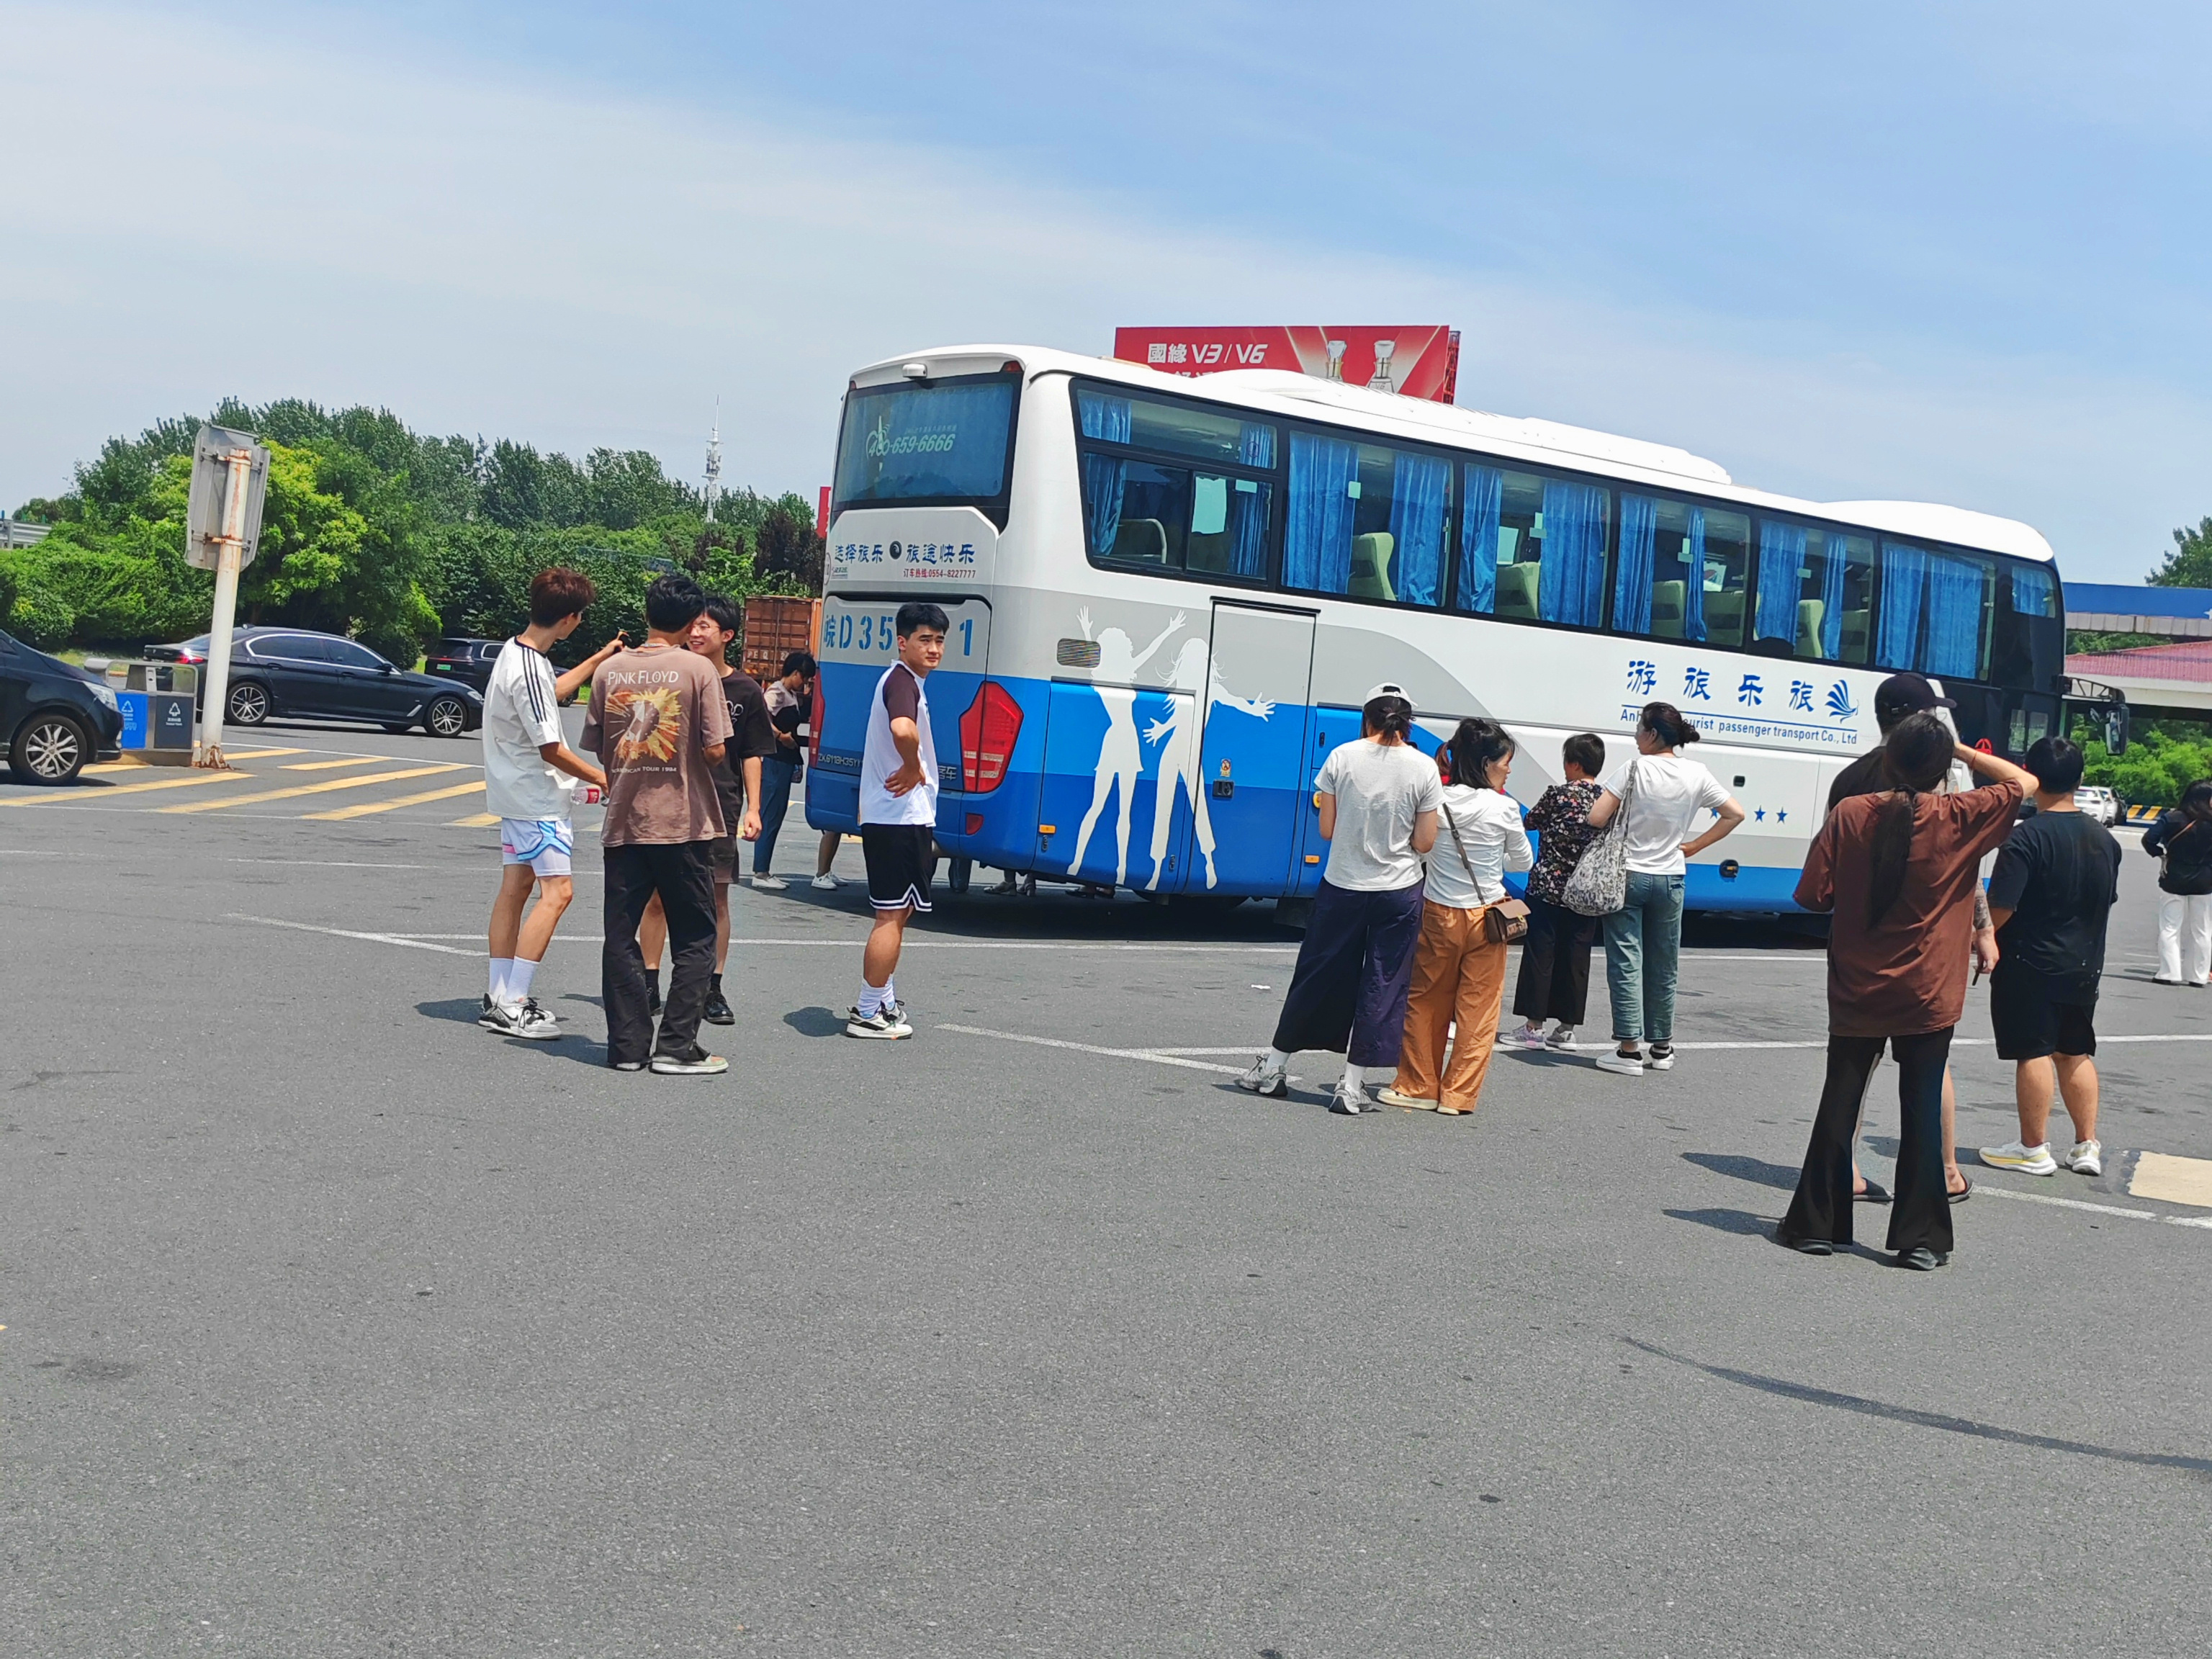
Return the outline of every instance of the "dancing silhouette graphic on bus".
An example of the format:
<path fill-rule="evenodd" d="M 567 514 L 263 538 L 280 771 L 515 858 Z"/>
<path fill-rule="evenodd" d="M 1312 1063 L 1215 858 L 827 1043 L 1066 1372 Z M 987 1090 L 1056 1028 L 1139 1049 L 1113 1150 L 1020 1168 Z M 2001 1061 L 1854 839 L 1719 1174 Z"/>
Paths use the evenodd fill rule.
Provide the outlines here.
<path fill-rule="evenodd" d="M 1170 832 L 1178 785 L 1190 799 L 1195 841 L 1206 861 L 1206 885 L 1212 889 L 1218 880 L 1214 856 L 1217 843 L 1211 825 L 1206 781 L 1200 775 L 1201 741 L 1216 706 L 1227 706 L 1264 721 L 1270 719 L 1275 705 L 1271 700 L 1239 697 L 1223 685 L 1206 639 L 1192 638 L 1183 643 L 1169 678 L 1170 685 L 1191 697 L 1171 696 L 1170 714 L 1146 728 L 1146 741 L 1158 744 L 1165 739 L 1158 769 L 1151 842 L 1152 874 L 1146 885 L 1148 891 L 1158 887 Z"/>
<path fill-rule="evenodd" d="M 1094 797 L 1080 826 L 1069 872 L 1079 870 L 1110 793 L 1119 785 L 1115 884 L 1125 884 L 1134 790 L 1143 768 L 1143 756 L 1133 716 L 1136 690 L 1128 684 L 1186 623 L 1186 615 L 1179 611 L 1156 639 L 1139 654 L 1128 634 L 1120 628 L 1106 628 L 1095 637 L 1100 655 L 1094 672 L 1100 681 L 1122 683 L 1095 684 L 1109 719 L 1094 775 Z M 1078 615 L 1084 638 L 1093 641 L 1091 615 L 1086 606 Z"/>

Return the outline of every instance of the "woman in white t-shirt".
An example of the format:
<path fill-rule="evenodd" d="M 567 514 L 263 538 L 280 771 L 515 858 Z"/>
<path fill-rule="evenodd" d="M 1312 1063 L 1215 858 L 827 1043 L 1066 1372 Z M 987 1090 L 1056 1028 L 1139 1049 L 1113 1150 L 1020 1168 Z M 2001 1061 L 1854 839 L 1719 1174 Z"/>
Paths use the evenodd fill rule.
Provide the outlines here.
<path fill-rule="evenodd" d="M 1280 1097 L 1287 1092 L 1286 1066 L 1291 1053 L 1315 1048 L 1346 1053 L 1348 1060 L 1329 1108 L 1346 1115 L 1376 1109 L 1366 1074 L 1395 1075 L 1401 1056 L 1409 985 L 1421 926 L 1424 855 L 1435 843 L 1443 790 L 1437 764 L 1409 741 L 1413 713 L 1402 687 L 1385 683 L 1368 692 L 1363 711 L 1363 736 L 1331 751 L 1315 781 L 1321 835 L 1331 843 L 1328 858 L 1271 1048 L 1235 1081 L 1249 1091 Z"/>
<path fill-rule="evenodd" d="M 1607 826 L 1626 795 L 1626 903 L 1602 920 L 1616 1051 L 1597 1059 L 1599 1068 L 1631 1076 L 1674 1066 L 1672 1041 L 1686 859 L 1724 838 L 1745 819 L 1745 811 L 1705 767 L 1678 752 L 1700 736 L 1674 706 L 1662 702 L 1645 704 L 1635 734 L 1639 755 L 1610 775 L 1588 818 L 1593 826 Z M 1692 838 L 1689 833 L 1701 811 L 1712 812 L 1715 821 Z"/>
<path fill-rule="evenodd" d="M 1461 720 L 1447 748 L 1450 781 L 1443 791 L 1441 831 L 1428 859 L 1423 915 L 1406 1022 L 1403 1051 L 1395 1081 L 1377 1096 L 1383 1104 L 1457 1115 L 1473 1111 L 1490 1063 L 1503 1006 L 1507 944 L 1488 936 L 1487 912 L 1507 896 L 1504 872 L 1529 869 L 1534 861 L 1518 803 L 1504 793 L 1516 744 L 1495 721 L 1479 718 Z M 1447 1034 L 1455 1021 L 1458 1033 L 1447 1066 L 1444 1058 Z"/>

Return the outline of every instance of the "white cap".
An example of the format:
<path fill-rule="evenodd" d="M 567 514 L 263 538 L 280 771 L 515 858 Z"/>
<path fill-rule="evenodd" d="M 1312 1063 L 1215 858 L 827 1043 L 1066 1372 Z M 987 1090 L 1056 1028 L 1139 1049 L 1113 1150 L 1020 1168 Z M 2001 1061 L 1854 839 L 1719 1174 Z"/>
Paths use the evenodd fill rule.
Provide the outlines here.
<path fill-rule="evenodd" d="M 1396 684 L 1385 682 L 1376 685 L 1366 692 L 1362 701 L 1363 706 L 1382 697 L 1394 697 L 1411 702 L 1410 696 L 1403 687 Z"/>

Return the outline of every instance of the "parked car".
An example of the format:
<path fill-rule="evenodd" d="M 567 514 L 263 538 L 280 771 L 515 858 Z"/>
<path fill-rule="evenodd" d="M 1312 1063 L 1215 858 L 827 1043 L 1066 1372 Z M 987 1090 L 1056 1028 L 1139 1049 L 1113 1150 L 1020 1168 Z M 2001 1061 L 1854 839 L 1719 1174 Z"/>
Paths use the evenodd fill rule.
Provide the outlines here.
<path fill-rule="evenodd" d="M 495 663 L 505 641 L 468 638 L 447 638 L 436 641 L 426 655 L 424 672 L 436 678 L 459 681 L 472 686 L 480 695 L 486 690 Z"/>
<path fill-rule="evenodd" d="M 366 647 L 342 636 L 277 627 L 246 627 L 234 630 L 225 714 L 228 724 L 250 727 L 272 718 L 359 720 L 376 723 L 396 734 L 419 725 L 432 735 L 457 738 L 481 725 L 482 699 L 476 688 L 398 668 Z M 210 640 L 205 635 L 178 644 L 147 647 L 149 659 L 204 663 Z"/>
<path fill-rule="evenodd" d="M 15 779 L 27 784 L 58 785 L 72 782 L 88 761 L 118 758 L 123 722 L 115 693 L 98 677 L 0 634 L 0 740 Z"/>
<path fill-rule="evenodd" d="M 2122 813 L 2118 798 L 2110 788 L 2100 786 L 2083 786 L 2075 792 L 2075 808 L 2107 827 L 2119 823 Z"/>

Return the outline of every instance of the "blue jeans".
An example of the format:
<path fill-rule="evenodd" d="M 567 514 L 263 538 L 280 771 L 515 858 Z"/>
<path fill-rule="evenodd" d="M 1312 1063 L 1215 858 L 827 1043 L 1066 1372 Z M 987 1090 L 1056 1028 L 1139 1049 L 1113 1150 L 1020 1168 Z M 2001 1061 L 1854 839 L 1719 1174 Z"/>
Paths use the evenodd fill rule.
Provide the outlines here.
<path fill-rule="evenodd" d="M 792 790 L 799 763 L 796 760 L 772 755 L 762 761 L 761 830 L 753 848 L 753 871 L 757 876 L 769 874 L 775 842 L 789 806 Z"/>
<path fill-rule="evenodd" d="M 1629 872 L 1625 907 L 1602 919 L 1614 1039 L 1620 1042 L 1644 1040 L 1662 1043 L 1671 1041 L 1678 975 L 1684 877 Z"/>

